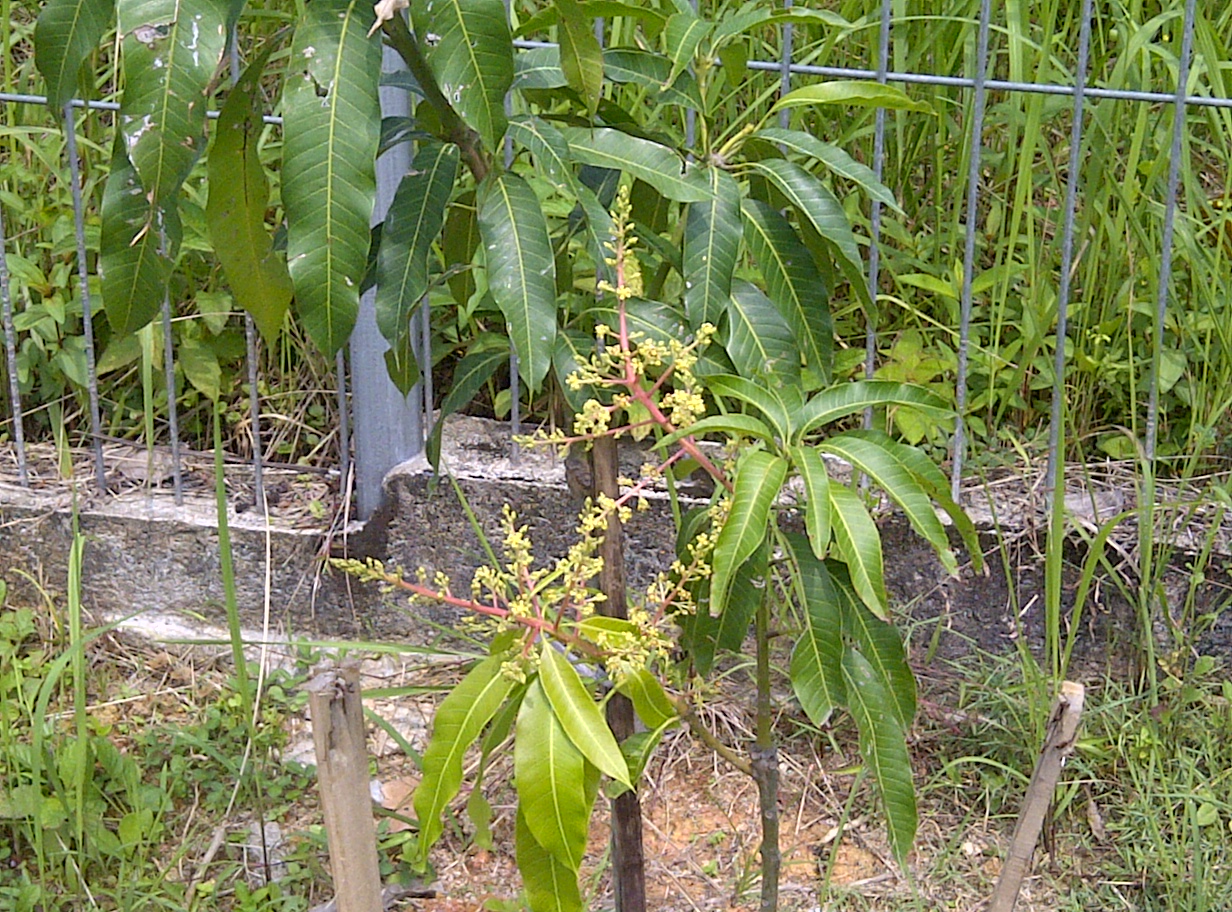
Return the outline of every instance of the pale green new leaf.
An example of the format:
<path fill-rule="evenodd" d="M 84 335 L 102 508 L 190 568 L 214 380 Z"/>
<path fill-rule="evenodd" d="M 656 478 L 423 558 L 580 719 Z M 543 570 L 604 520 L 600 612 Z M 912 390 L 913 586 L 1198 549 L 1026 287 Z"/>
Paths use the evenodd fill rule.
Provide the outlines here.
<path fill-rule="evenodd" d="M 265 340 L 272 343 L 282 328 L 292 295 L 291 279 L 283 256 L 276 251 L 265 221 L 270 192 L 269 180 L 261 161 L 258 144 L 263 128 L 263 101 L 259 86 L 271 52 L 278 46 L 273 42 L 249 65 L 227 98 L 219 116 L 207 163 L 209 193 L 205 217 L 213 247 L 236 302 L 250 314 Z"/>
<path fill-rule="evenodd" d="M 952 417 L 954 411 L 943 399 L 923 387 L 886 380 L 860 380 L 849 383 L 838 384 L 817 394 L 806 403 L 795 416 L 793 439 L 797 442 L 814 430 L 832 422 L 861 412 L 865 409 L 899 405 L 911 406 L 933 417 L 945 418 Z"/>
<path fill-rule="evenodd" d="M 864 264 L 850 224 L 840 202 L 835 198 L 832 192 L 813 175 L 794 163 L 781 159 L 768 159 L 748 165 L 751 169 L 767 178 L 812 226 L 826 243 L 848 267 L 845 273 L 863 276 Z M 866 297 L 868 293 L 864 282 L 851 281 L 855 291 Z"/>
<path fill-rule="evenodd" d="M 124 152 L 122 139 L 117 136 L 111 165 L 103 193 L 99 269 L 104 308 L 115 335 L 122 337 L 135 332 L 149 323 L 158 312 L 174 262 L 172 256 L 164 255 L 160 227 L 170 252 L 178 241 L 179 223 L 174 217 L 175 209 L 165 213 L 150 203 L 135 171 Z"/>
<path fill-rule="evenodd" d="M 569 659 L 545 641 L 540 652 L 540 681 L 558 721 L 574 745 L 599 770 L 621 784 L 632 789 L 628 769 L 617 743 L 601 711 L 592 698 Z"/>
<path fill-rule="evenodd" d="M 843 670 L 848 707 L 860 733 L 861 752 L 879 786 L 886 815 L 891 847 L 900 865 L 906 868 L 906 857 L 913 841 L 918 823 L 917 810 L 910 758 L 903 729 L 895 716 L 892 697 L 861 653 L 850 648 L 843 656 Z"/>
<path fill-rule="evenodd" d="M 710 168 L 704 173 L 713 193 L 712 199 L 690 204 L 684 234 L 682 262 L 682 277 L 684 281 L 684 306 L 691 326 L 695 329 L 706 323 L 717 326 L 731 299 L 733 277 L 739 257 L 741 232 L 740 189 L 734 178 L 721 168 Z"/>
<path fill-rule="evenodd" d="M 504 3 L 500 0 L 416 0 L 412 5 L 414 27 L 424 54 L 442 92 L 466 123 L 477 131 L 489 150 L 496 151 L 506 128 L 504 98 L 514 79 L 513 43 Z"/>
<path fill-rule="evenodd" d="M 224 0 L 117 0 L 118 27 L 122 37 L 124 88 L 118 122 L 130 159 L 152 201 L 168 209 L 175 205 L 177 193 L 205 146 L 206 91 L 225 50 L 229 3 Z"/>
<path fill-rule="evenodd" d="M 891 700 L 889 705 L 904 731 L 911 725 L 917 711 L 917 685 L 909 664 L 900 634 L 893 624 L 875 617 L 859 599 L 853 590 L 850 579 L 840 566 L 832 564 L 831 578 L 840 599 L 843 630 L 848 640 L 854 643 L 884 686 Z"/>
<path fill-rule="evenodd" d="M 758 200 L 748 199 L 743 202 L 744 237 L 760 267 L 768 294 L 794 334 L 797 346 L 807 365 L 828 384 L 833 360 L 833 327 L 825 282 L 812 256 L 789 222 L 774 208 Z"/>
<path fill-rule="evenodd" d="M 555 262 L 544 214 L 535 193 L 521 177 L 508 172 L 492 174 L 481 186 L 478 198 L 479 228 L 486 259 L 490 292 L 506 319 L 508 331 L 519 360 L 519 373 L 532 391 L 538 389 L 551 364 L 556 335 L 556 291 Z"/>
<path fill-rule="evenodd" d="M 831 526 L 834 534 L 835 556 L 848 567 L 853 587 L 860 598 L 878 617 L 885 618 L 887 608 L 882 549 L 879 531 L 858 494 L 842 484 L 829 484 L 828 489 L 831 506 Z"/>
<path fill-rule="evenodd" d="M 567 141 L 574 159 L 579 162 L 605 168 L 620 170 L 649 184 L 666 197 L 679 202 L 699 202 L 710 198 L 712 194 L 705 177 L 697 165 L 685 163 L 676 152 L 669 147 L 610 128 L 561 127 L 560 131 Z"/>
<path fill-rule="evenodd" d="M 615 688 L 630 699 L 638 716 L 649 729 L 653 730 L 665 727 L 672 727 L 679 724 L 679 715 L 674 705 L 657 677 L 646 668 L 637 668 L 623 676 Z"/>
<path fill-rule="evenodd" d="M 877 441 L 857 436 L 841 434 L 828 437 L 818 445 L 819 449 L 843 459 L 867 476 L 891 498 L 904 512 L 914 529 L 934 548 L 947 572 L 957 574 L 957 560 L 949 545 L 949 540 L 926 492 L 910 471 L 899 462 L 893 450 L 882 447 Z"/>
<path fill-rule="evenodd" d="M 812 552 L 817 559 L 824 559 L 829 548 L 831 532 L 830 510 L 831 506 L 829 492 L 830 480 L 823 458 L 817 450 L 810 446 L 789 446 L 789 456 L 803 483 L 806 498 L 805 509 L 805 527 Z"/>
<path fill-rule="evenodd" d="M 416 150 L 411 170 L 401 179 L 385 219 L 377 258 L 375 307 L 377 323 L 382 335 L 392 343 L 409 334 L 409 317 L 429 289 L 429 257 L 432 246 L 440 235 L 458 169 L 459 155 L 456 145 L 423 140 Z"/>
<path fill-rule="evenodd" d="M 798 385 L 800 374 L 800 351 L 793 329 L 774 303 L 757 287 L 743 280 L 733 282 L 732 292 L 727 305 L 727 335 L 724 346 L 741 377 L 765 383 Z"/>
<path fill-rule="evenodd" d="M 798 572 L 797 591 L 804 610 L 804 627 L 792 650 L 789 672 L 792 687 L 804 711 L 815 725 L 821 726 L 826 724 L 835 707 L 845 705 L 847 701 L 842 672 L 844 645 L 842 637 L 842 613 L 839 598 L 824 562 L 814 556 L 809 544 L 792 535 L 789 539 Z"/>
<path fill-rule="evenodd" d="M 712 574 L 710 584 L 710 614 L 719 618 L 724 610 L 735 571 L 751 557 L 765 539 L 773 505 L 786 479 L 788 463 L 780 457 L 760 450 L 749 450 L 738 462 L 729 514 L 716 541 L 712 559 Z"/>
<path fill-rule="evenodd" d="M 514 750 L 514 770 L 521 811 L 536 842 L 565 867 L 576 874 L 584 854 L 591 808 L 587 800 L 584 778 L 585 758 L 565 732 L 542 686 L 541 680 L 536 680 L 528 689 L 517 719 Z"/>
<path fill-rule="evenodd" d="M 771 114 L 787 108 L 820 105 L 837 105 L 859 107 L 877 107 L 895 110 L 905 110 L 932 114 L 932 108 L 926 103 L 914 100 L 899 88 L 884 84 L 862 80 L 838 80 L 810 85 L 793 91 L 782 97 L 771 110 Z"/>
<path fill-rule="evenodd" d="M 558 36 L 561 68 L 569 85 L 586 102 L 588 114 L 593 114 L 598 104 L 604 75 L 603 51 L 595 34 L 593 17 L 574 0 L 557 0 L 556 6 L 560 13 Z"/>
<path fill-rule="evenodd" d="M 432 736 L 423 754 L 423 776 L 413 796 L 413 803 L 420 828 L 417 850 L 419 859 L 426 862 L 429 850 L 442 833 L 444 810 L 459 790 L 462 780 L 462 764 L 467 751 L 513 690 L 515 683 L 501 674 L 505 656 L 497 655 L 482 661 L 443 699 L 434 716 Z"/>
<path fill-rule="evenodd" d="M 580 912 L 584 909 L 576 871 L 570 869 L 536 840 L 527 822 L 525 811 L 520 805 L 516 814 L 515 837 L 515 851 L 516 861 L 532 912 Z"/>
<path fill-rule="evenodd" d="M 848 180 L 864 189 L 870 197 L 897 211 L 902 212 L 893 194 L 876 176 L 872 169 L 851 157 L 846 151 L 807 132 L 767 126 L 758 131 L 756 136 L 819 161 L 834 174 Z"/>
<path fill-rule="evenodd" d="M 96 50 L 111 20 L 115 7 L 115 0 L 48 0 L 40 11 L 34 32 L 35 64 L 45 80 L 48 105 L 57 112 L 76 94 L 78 74 L 85 59 Z"/>
<path fill-rule="evenodd" d="M 380 115 L 375 89 L 379 76 L 381 55 L 379 39 L 365 37 L 372 18 L 371 6 L 358 0 L 312 0 L 295 30 L 283 93 L 283 156 L 281 193 L 287 216 L 287 262 L 295 289 L 295 307 L 310 338 L 325 354 L 332 355 L 348 340 L 357 318 L 360 282 L 367 268 L 371 217 L 375 193 L 374 159 L 379 141 Z"/>

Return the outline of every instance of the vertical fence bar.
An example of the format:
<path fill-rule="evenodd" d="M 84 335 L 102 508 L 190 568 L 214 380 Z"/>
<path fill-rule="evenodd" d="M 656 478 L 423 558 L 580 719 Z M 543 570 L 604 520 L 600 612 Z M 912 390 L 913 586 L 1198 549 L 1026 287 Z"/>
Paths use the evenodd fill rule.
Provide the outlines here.
<path fill-rule="evenodd" d="M 23 415 L 16 357 L 16 339 L 14 326 L 10 278 L 7 266 L 7 237 L 3 216 L 3 206 L 0 204 L 0 302 L 2 313 L 13 427 L 13 434 L 20 484 L 24 487 L 30 486 L 26 459 Z"/>
<path fill-rule="evenodd" d="M 793 55 L 794 33 L 794 25 L 788 22 L 783 24 L 781 33 L 783 45 L 780 63 L 780 98 L 790 92 L 791 84 L 791 68 Z M 790 110 L 785 108 L 779 114 L 780 127 L 787 129 L 790 123 Z M 783 0 L 783 10 L 790 10 L 793 4 L 793 0 Z"/>
<path fill-rule="evenodd" d="M 175 503 L 180 506 L 183 502 L 183 483 L 178 426 L 178 409 L 176 399 L 174 351 L 173 343 L 171 313 L 169 292 L 164 289 L 161 310 L 164 356 L 164 374 L 167 391 L 168 419 L 172 465 L 173 486 Z M 165 252 L 166 239 L 164 235 L 161 240 Z"/>
<path fill-rule="evenodd" d="M 82 306 L 83 331 L 87 371 L 87 386 L 91 441 L 96 482 L 100 492 L 107 491 L 105 466 L 102 447 L 101 422 L 93 327 L 93 312 L 89 286 L 87 255 L 84 230 L 84 206 L 82 197 L 80 160 L 77 145 L 72 104 L 64 105 L 63 114 L 67 156 L 69 161 L 79 281 Z"/>
<path fill-rule="evenodd" d="M 1171 275 L 1174 229 L 1186 110 L 1187 85 L 1191 61 L 1195 18 L 1195 0 L 1187 0 L 1184 13 L 1183 32 L 1175 95 L 1172 136 L 1165 206 L 1153 341 L 1145 449 L 1146 457 L 1151 463 L 1155 461 L 1158 432 L 1159 385 L 1168 294 Z M 1153 485 L 1154 472 L 1149 473 Z"/>
<path fill-rule="evenodd" d="M 423 435 L 424 439 L 431 435 L 433 428 L 434 385 L 432 376 L 433 362 L 431 339 L 431 316 L 429 296 L 425 294 L 420 305 L 418 327 L 420 331 L 419 360 L 421 371 L 421 382 Z M 412 332 L 416 329 L 413 322 Z"/>
<path fill-rule="evenodd" d="M 1056 344 L 1049 436 L 1047 487 L 1050 511 L 1054 504 L 1056 493 L 1063 483 L 1064 410 L 1067 324 L 1074 254 L 1074 229 L 1077 194 L 1081 171 L 1081 147 L 1083 132 L 1083 107 L 1088 73 L 1092 10 L 1092 0 L 1083 0 L 1082 6 L 1073 108 L 1064 215 L 1061 270 L 1058 290 Z"/>
<path fill-rule="evenodd" d="M 519 448 L 515 439 L 521 432 L 519 360 L 517 352 L 511 342 L 509 363 L 510 379 L 510 428 L 511 432 L 510 449 L 510 461 L 516 463 L 519 459 Z M 511 167 L 514 155 L 512 136 L 507 133 L 504 139 L 503 161 L 506 171 Z M 506 94 L 504 101 L 504 109 L 507 116 L 512 116 L 512 92 Z M 504 0 L 506 20 L 511 23 L 511 0 Z"/>
<path fill-rule="evenodd" d="M 336 353 L 335 366 L 337 382 L 337 400 L 339 415 L 339 449 L 340 491 L 344 493 L 348 490 L 348 480 L 351 470 L 349 412 L 349 408 L 347 388 L 346 361 L 343 348 Z"/>
<path fill-rule="evenodd" d="M 875 199 L 870 203 L 869 296 L 874 306 L 866 315 L 865 352 L 865 379 L 871 379 L 875 376 L 877 333 L 876 321 L 879 280 L 882 203 Z M 892 0 L 882 0 L 878 44 L 877 83 L 886 84 L 888 75 L 892 5 Z M 877 108 L 875 115 L 873 171 L 878 182 L 883 180 L 885 151 L 886 108 Z M 867 429 L 872 427 L 873 411 L 871 407 L 864 411 L 863 425 Z"/>
<path fill-rule="evenodd" d="M 983 125 L 986 101 L 985 83 L 987 76 L 991 5 L 990 0 L 981 0 L 974 81 L 974 103 L 970 142 L 971 143 L 965 216 L 966 220 L 962 285 L 960 309 L 960 327 L 956 385 L 957 418 L 952 442 L 951 483 L 953 499 L 958 500 L 961 485 L 965 446 L 965 412 L 967 396 L 968 350 L 971 317 L 976 228 L 978 217 L 979 180 Z"/>

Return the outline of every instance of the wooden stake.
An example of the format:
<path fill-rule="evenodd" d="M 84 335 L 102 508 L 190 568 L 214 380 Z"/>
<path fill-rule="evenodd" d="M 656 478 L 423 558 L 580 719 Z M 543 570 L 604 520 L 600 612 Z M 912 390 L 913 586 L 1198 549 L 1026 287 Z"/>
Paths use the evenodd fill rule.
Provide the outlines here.
<path fill-rule="evenodd" d="M 1012 912 L 1030 863 L 1053 794 L 1065 759 L 1073 750 L 1084 702 L 1085 690 L 1081 684 L 1067 681 L 1062 683 L 1048 726 L 1047 735 L 1024 800 L 1024 804 L 1016 825 L 1008 855 L 1002 867 L 1001 874 L 987 912 Z"/>
<path fill-rule="evenodd" d="M 352 664 L 317 675 L 306 686 L 309 697 L 317 766 L 317 775 L 326 830 L 338 912 L 382 912 L 383 906 L 369 779 L 368 761 L 358 667 Z"/>

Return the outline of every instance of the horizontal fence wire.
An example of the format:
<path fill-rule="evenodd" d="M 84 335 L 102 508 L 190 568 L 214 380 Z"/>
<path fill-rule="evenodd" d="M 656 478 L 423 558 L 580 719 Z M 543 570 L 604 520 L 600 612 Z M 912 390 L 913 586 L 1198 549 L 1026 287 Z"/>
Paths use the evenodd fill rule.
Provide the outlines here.
<path fill-rule="evenodd" d="M 1071 291 L 1075 221 L 1079 188 L 1085 99 L 1173 106 L 1172 140 L 1157 291 L 1146 439 L 1147 455 L 1154 458 L 1159 419 L 1159 373 L 1171 273 L 1174 226 L 1178 203 L 1178 170 L 1185 133 L 1185 112 L 1191 108 L 1232 109 L 1232 98 L 1190 93 L 1187 80 L 1192 60 L 1196 0 L 1186 0 L 1182 23 L 1183 36 L 1175 90 L 1171 93 L 1088 85 L 1087 66 L 1092 19 L 1091 0 L 1083 0 L 1078 59 L 1072 84 L 996 79 L 989 76 L 990 1 L 982 0 L 973 75 L 957 76 L 889 69 L 893 0 L 881 0 L 875 69 L 795 63 L 792 24 L 781 26 L 781 53 L 778 61 L 749 60 L 748 69 L 780 75 L 779 96 L 789 91 L 794 78 L 816 77 L 971 90 L 973 97 L 968 137 L 969 153 L 958 346 L 958 418 L 952 441 L 952 478 L 956 494 L 962 474 L 974 256 L 974 240 L 979 210 L 980 151 L 987 92 L 1072 97 L 1073 118 L 1063 217 L 1062 264 L 1058 294 L 1057 336 L 1048 447 L 1050 485 L 1056 484 L 1064 441 L 1064 392 L 1066 319 Z M 82 177 L 78 172 L 73 108 L 116 113 L 121 108 L 117 102 L 73 99 L 66 107 L 64 117 L 70 166 L 89 377 L 91 438 L 97 486 L 106 487 L 84 232 L 85 205 L 81 198 Z M 0 292 L 12 414 L 12 431 L 21 483 L 28 483 L 23 414 L 16 365 L 17 341 L 8 269 L 0 257 Z M 254 479 L 258 505 L 263 501 L 261 482 L 262 438 L 256 374 L 257 337 L 250 319 L 245 324 Z M 335 365 L 340 416 L 339 445 L 344 491 L 347 486 L 351 443 L 345 358 L 340 351 Z M 877 297 L 882 266 L 882 206 L 874 200 L 870 205 L 869 289 Z M 509 366 L 511 419 L 515 436 L 521 428 L 521 394 L 516 351 L 511 353 Z M 872 169 L 880 180 L 885 162 L 886 112 L 880 108 L 875 115 Z M 431 341 L 427 301 L 417 310 L 417 354 L 430 365 Z M 874 314 L 867 315 L 865 330 L 864 376 L 872 377 L 876 368 L 877 330 Z M 429 369 L 417 394 L 424 422 L 416 438 L 431 430 L 433 394 Z M 168 407 L 177 501 L 183 494 L 174 401 Z M 169 314 L 164 311 L 163 330 L 168 385 L 173 383 L 173 352 Z M 0 103 L 45 105 L 48 99 L 38 94 L 0 92 Z M 523 50 L 558 46 L 551 42 L 519 40 L 513 44 Z M 232 80 L 238 75 L 238 59 L 232 41 Z M 268 125 L 281 126 L 281 118 L 271 114 L 263 118 Z M 512 146 L 507 143 L 503 154 L 507 167 L 512 159 Z M 0 242 L 7 246 L 3 217 L 0 211 Z"/>

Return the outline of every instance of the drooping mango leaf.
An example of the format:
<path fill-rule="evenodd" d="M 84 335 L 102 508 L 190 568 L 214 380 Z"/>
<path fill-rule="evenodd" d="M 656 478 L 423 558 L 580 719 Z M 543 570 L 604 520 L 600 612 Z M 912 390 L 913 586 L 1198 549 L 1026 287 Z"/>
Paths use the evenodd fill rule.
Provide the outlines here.
<path fill-rule="evenodd" d="M 559 130 L 568 143 L 573 158 L 582 163 L 618 170 L 647 182 L 666 197 L 679 202 L 700 202 L 712 196 L 707 180 L 696 165 L 685 163 L 675 151 L 668 147 L 644 138 L 636 137 L 613 128 L 595 128 L 563 127 Z"/>
<path fill-rule="evenodd" d="M 560 65 L 568 84 L 586 103 L 588 114 L 593 115 L 598 103 L 604 75 L 603 51 L 594 32 L 594 17 L 575 0 L 557 0 L 556 6 L 560 14 L 558 34 L 560 54 Z"/>
<path fill-rule="evenodd" d="M 798 440 L 824 425 L 858 413 L 865 409 L 898 405 L 906 405 L 936 417 L 952 417 L 954 411 L 941 398 L 923 387 L 886 380 L 860 380 L 838 384 L 815 395 L 799 410 L 794 422 L 794 439 Z"/>
<path fill-rule="evenodd" d="M 828 384 L 833 360 L 833 328 L 826 285 L 811 255 L 789 222 L 776 210 L 759 200 L 747 199 L 743 205 L 745 240 L 761 268 L 768 295 L 793 332 L 799 350 L 808 366 Z"/>
<path fill-rule="evenodd" d="M 456 367 L 447 391 L 440 405 L 439 414 L 426 447 L 429 460 L 434 467 L 439 465 L 441 438 L 445 418 L 466 406 L 496 372 L 509 361 L 507 341 L 492 334 L 478 336 Z"/>
<path fill-rule="evenodd" d="M 525 180 L 515 174 L 505 172 L 491 175 L 479 189 L 479 228 L 486 259 L 490 292 L 505 317 L 509 334 L 519 361 L 519 372 L 531 390 L 537 390 L 550 366 L 556 338 L 556 295 L 555 262 L 545 218 L 537 197 Z"/>
<path fill-rule="evenodd" d="M 842 484 L 829 484 L 828 489 L 831 505 L 831 525 L 834 535 L 835 557 L 848 567 L 853 588 L 860 598 L 877 617 L 885 619 L 887 608 L 887 596 L 885 590 L 883 556 L 879 531 L 858 494 Z"/>
<path fill-rule="evenodd" d="M 86 58 L 97 49 L 115 10 L 115 0 L 48 0 L 40 11 L 34 33 L 35 63 L 45 82 L 49 106 L 58 113 L 76 93 L 78 75 Z"/>
<path fill-rule="evenodd" d="M 758 131 L 756 136 L 819 161 L 832 173 L 853 183 L 865 190 L 871 198 L 897 211 L 902 211 L 893 194 L 876 176 L 872 169 L 856 160 L 840 147 L 827 143 L 810 133 L 774 127 L 765 127 Z"/>
<path fill-rule="evenodd" d="M 295 30 L 283 95 L 284 141 L 281 191 L 288 222 L 288 265 L 295 289 L 295 306 L 309 336 L 322 351 L 331 356 L 348 340 L 357 318 L 360 282 L 366 270 L 375 187 L 374 159 L 380 132 L 380 116 L 376 92 L 381 56 L 379 40 L 365 36 L 372 19 L 371 7 L 359 0 L 312 0 Z"/>
<path fill-rule="evenodd" d="M 225 0 L 117 0 L 118 27 L 122 37 L 124 88 L 118 122 L 131 161 L 149 198 L 166 209 L 174 206 L 178 191 L 205 146 L 206 89 L 214 75 L 226 46 L 229 5 Z"/>
<path fill-rule="evenodd" d="M 515 849 L 516 861 L 532 912 L 582 912 L 584 906 L 579 888 L 577 874 L 543 847 L 536 839 L 527 822 L 525 811 L 520 805 L 516 814 L 515 837 Z"/>
<path fill-rule="evenodd" d="M 947 572 L 953 574 L 957 573 L 957 560 L 949 545 L 949 540 L 927 494 L 917 480 L 898 460 L 893 450 L 881 447 L 876 441 L 858 436 L 839 434 L 828 437 L 817 446 L 820 450 L 842 458 L 867 476 L 902 508 L 913 528 L 933 547 Z"/>
<path fill-rule="evenodd" d="M 690 325 L 695 329 L 707 322 L 717 327 L 731 297 L 732 280 L 739 255 L 742 226 L 740 208 L 740 190 L 734 178 L 721 168 L 711 168 L 704 172 L 713 194 L 711 199 L 689 204 L 684 237 L 682 262 L 684 286 L 684 302 Z"/>
<path fill-rule="evenodd" d="M 180 228 L 175 209 L 164 211 L 149 202 L 135 170 L 125 154 L 122 137 L 117 136 L 110 169 L 103 194 L 99 268 L 104 309 L 114 332 L 121 337 L 135 332 L 150 322 L 159 310 L 174 263 L 174 254 L 179 241 Z"/>
<path fill-rule="evenodd" d="M 816 558 L 809 542 L 794 534 L 789 541 L 798 574 L 796 591 L 802 603 L 804 627 L 792 651 L 789 674 L 793 689 L 809 719 L 817 726 L 826 724 L 834 708 L 845 705 L 847 701 L 843 679 L 842 662 L 844 647 L 843 639 L 842 612 L 839 596 L 824 562 Z"/>
<path fill-rule="evenodd" d="M 497 150 L 506 128 L 504 99 L 514 79 L 514 59 L 512 37 L 503 0 L 416 0 L 411 4 L 414 27 L 424 54 L 443 94 L 466 123 L 478 132 L 489 152 Z"/>
<path fill-rule="evenodd" d="M 628 770 L 616 741 L 601 711 L 587 690 L 569 659 L 546 641 L 540 652 L 540 682 L 558 721 L 574 745 L 594 766 L 617 782 L 632 788 Z"/>
<path fill-rule="evenodd" d="M 441 231 L 458 169 L 459 154 L 456 145 L 425 140 L 416 151 L 412 168 L 400 181 L 384 223 L 376 267 L 376 293 L 375 304 L 377 324 L 383 336 L 393 344 L 410 335 L 410 315 L 419 305 L 429 286 L 429 254 Z M 411 388 L 399 386 L 405 396 Z"/>
<path fill-rule="evenodd" d="M 824 105 L 837 105 L 859 107 L 878 107 L 895 110 L 905 110 L 932 114 L 932 108 L 926 103 L 914 100 L 897 87 L 863 80 L 836 80 L 810 85 L 793 91 L 782 97 L 771 110 L 771 115 L 783 109 L 805 106 Z"/>
<path fill-rule="evenodd" d="M 784 384 L 798 384 L 800 376 L 800 351 L 794 331 L 774 303 L 757 287 L 744 280 L 737 280 L 733 285 L 727 308 L 727 335 L 724 346 L 742 377 L 767 383 Z"/>
<path fill-rule="evenodd" d="M 829 548 L 831 531 L 829 487 L 829 477 L 823 458 L 816 449 L 806 446 L 789 446 L 789 453 L 794 467 L 800 475 L 805 491 L 805 527 L 813 555 L 818 559 L 824 559 Z"/>
<path fill-rule="evenodd" d="M 741 457 L 737 465 L 729 515 L 717 537 L 713 554 L 710 584 L 710 615 L 720 617 L 725 609 L 735 571 L 751 557 L 765 539 L 773 504 L 786 478 L 788 465 L 781 457 L 759 450 L 750 450 Z"/>
<path fill-rule="evenodd" d="M 650 730 L 679 724 L 679 715 L 674 705 L 657 677 L 646 668 L 639 668 L 630 672 L 619 680 L 616 689 L 630 699 L 638 716 Z"/>
<path fill-rule="evenodd" d="M 429 851 L 443 831 L 443 815 L 446 807 L 457 793 L 461 785 L 463 760 L 467 751 L 513 690 L 514 682 L 502 675 L 501 669 L 506 657 L 499 655 L 480 661 L 442 701 L 435 714 L 431 739 L 423 754 L 423 776 L 413 796 L 413 803 L 420 828 L 417 850 L 419 861 L 426 863 Z"/>
<path fill-rule="evenodd" d="M 736 572 L 732 580 L 725 607 L 717 620 L 717 628 L 713 634 L 716 648 L 735 652 L 741 650 L 758 607 L 766 594 L 769 574 L 769 549 L 764 543 L 750 559 L 744 562 Z"/>
<path fill-rule="evenodd" d="M 246 69 L 230 93 L 220 113 L 208 159 L 209 194 L 206 209 L 206 219 L 212 243 L 236 302 L 251 315 L 266 342 L 272 342 L 281 330 L 292 294 L 291 279 L 283 256 L 275 251 L 272 237 L 266 226 L 265 215 L 269 202 L 269 180 L 260 160 L 258 144 L 263 128 L 263 101 L 258 85 L 277 42 L 271 42 Z"/>
<path fill-rule="evenodd" d="M 557 717 L 540 681 L 536 680 L 529 686 L 517 719 L 514 752 L 514 767 L 520 809 L 535 840 L 548 853 L 576 876 L 585 850 L 591 807 L 587 801 L 584 780 L 585 757 L 571 741 Z"/>
<path fill-rule="evenodd" d="M 470 268 L 480 240 L 479 234 L 475 191 L 471 190 L 456 199 L 447 214 L 442 241 L 442 251 L 447 269 L 455 271 L 448 280 L 455 302 L 464 306 L 476 290 L 474 277 Z"/>
<path fill-rule="evenodd" d="M 895 700 L 865 657 L 857 650 L 849 649 L 844 653 L 842 667 L 848 706 L 860 734 L 861 753 L 872 772 L 881 792 L 892 849 L 900 865 L 905 868 L 907 855 L 915 836 L 918 818 L 910 758 L 902 728 L 894 711 Z"/>

